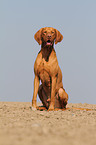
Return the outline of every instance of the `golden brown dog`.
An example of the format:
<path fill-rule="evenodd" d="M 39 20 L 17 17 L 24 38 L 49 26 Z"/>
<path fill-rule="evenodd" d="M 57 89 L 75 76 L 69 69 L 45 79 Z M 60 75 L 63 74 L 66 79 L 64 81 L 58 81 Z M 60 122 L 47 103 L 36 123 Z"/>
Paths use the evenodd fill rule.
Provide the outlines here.
<path fill-rule="evenodd" d="M 41 48 L 40 52 L 39 52 L 34 65 L 35 78 L 34 81 L 34 90 L 32 102 L 32 109 L 36 109 L 37 105 L 36 106 L 37 97 L 37 93 L 45 108 L 46 107 L 49 110 L 54 110 L 54 108 L 66 108 L 66 106 L 68 99 L 68 95 L 63 88 L 62 79 L 62 73 L 60 67 L 59 67 L 56 55 L 54 48 L 54 41 L 56 45 L 57 43 L 62 41 L 63 37 L 61 33 L 56 29 L 49 27 L 44 27 L 46 28 L 41 28 L 35 35 L 34 37 L 37 42 L 38 42 L 40 46 L 41 44 Z M 40 79 L 42 84 L 39 86 Z"/>

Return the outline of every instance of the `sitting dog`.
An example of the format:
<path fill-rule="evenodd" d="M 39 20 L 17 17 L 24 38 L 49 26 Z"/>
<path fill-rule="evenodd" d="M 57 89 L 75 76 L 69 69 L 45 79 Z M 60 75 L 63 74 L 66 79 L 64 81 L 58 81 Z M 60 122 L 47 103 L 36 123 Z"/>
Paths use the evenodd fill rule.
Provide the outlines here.
<path fill-rule="evenodd" d="M 54 41 L 56 45 L 57 43 L 62 41 L 63 37 L 61 33 L 58 30 L 51 27 L 44 27 L 46 28 L 42 28 L 38 31 L 37 32 L 34 37 L 37 42 L 38 42 L 40 46 L 41 44 L 41 48 L 40 52 L 39 52 L 34 65 L 34 71 L 35 75 L 34 82 L 34 90 L 32 102 L 32 107 L 34 110 L 37 106 L 36 107 L 37 95 L 38 94 L 40 99 L 42 102 L 44 107 L 46 107 L 50 112 L 50 110 L 54 110 L 56 108 L 62 108 L 60 109 L 66 108 L 67 103 L 68 99 L 68 95 L 63 87 L 62 80 L 62 73 L 57 60 L 56 53 L 54 49 Z M 41 79 L 41 84 L 39 87 L 40 81 Z"/>

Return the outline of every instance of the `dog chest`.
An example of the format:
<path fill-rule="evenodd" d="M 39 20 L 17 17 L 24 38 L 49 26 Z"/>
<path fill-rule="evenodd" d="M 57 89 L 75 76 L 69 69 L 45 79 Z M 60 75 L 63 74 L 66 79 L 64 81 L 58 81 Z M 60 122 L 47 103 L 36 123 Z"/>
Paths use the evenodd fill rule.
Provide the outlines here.
<path fill-rule="evenodd" d="M 50 87 L 51 82 L 51 78 L 49 74 L 47 74 L 49 73 L 44 70 L 42 70 L 39 75 L 41 81 L 44 86 Z"/>
<path fill-rule="evenodd" d="M 55 54 L 56 53 L 52 53 L 49 58 L 49 59 L 48 63 L 44 58 L 43 59 L 41 54 L 40 52 L 36 59 L 34 66 L 35 75 L 36 73 L 40 78 L 41 80 L 45 79 L 44 80 L 46 79 L 46 81 L 49 80 L 50 77 L 55 76 L 56 76 L 56 75 L 58 72 L 58 63 L 57 58 Z"/>
<path fill-rule="evenodd" d="M 37 71 L 40 78 L 43 84 L 44 83 L 48 85 L 50 82 L 50 67 L 47 62 L 43 59 L 42 60 L 38 66 L 38 67 Z"/>

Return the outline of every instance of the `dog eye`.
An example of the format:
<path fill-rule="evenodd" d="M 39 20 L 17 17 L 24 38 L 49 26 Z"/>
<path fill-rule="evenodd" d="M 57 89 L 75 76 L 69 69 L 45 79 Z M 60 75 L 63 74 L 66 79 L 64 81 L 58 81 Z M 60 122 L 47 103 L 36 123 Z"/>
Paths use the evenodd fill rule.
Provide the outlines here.
<path fill-rule="evenodd" d="M 54 32 L 55 31 L 50 32 L 53 34 Z"/>
<path fill-rule="evenodd" d="M 46 32 L 48 31 L 44 31 L 44 34 L 48 33 Z"/>

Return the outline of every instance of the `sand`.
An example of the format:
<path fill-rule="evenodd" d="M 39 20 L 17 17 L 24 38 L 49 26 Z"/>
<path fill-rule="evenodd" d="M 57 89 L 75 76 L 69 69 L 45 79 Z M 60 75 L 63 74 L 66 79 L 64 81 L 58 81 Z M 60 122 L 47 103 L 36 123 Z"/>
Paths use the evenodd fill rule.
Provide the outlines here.
<path fill-rule="evenodd" d="M 88 104 L 80 104 L 82 103 L 76 104 L 68 104 L 67 107 L 71 107 L 71 109 L 64 111 L 49 111 L 51 112 L 45 111 L 32 111 L 31 104 L 32 103 L 12 102 L 0 102 L 0 145 L 55 145 L 84 145 L 96 145 L 96 105 Z M 79 110 L 73 109 L 73 107 L 86 108 L 93 109 L 89 111 L 83 110 Z"/>

